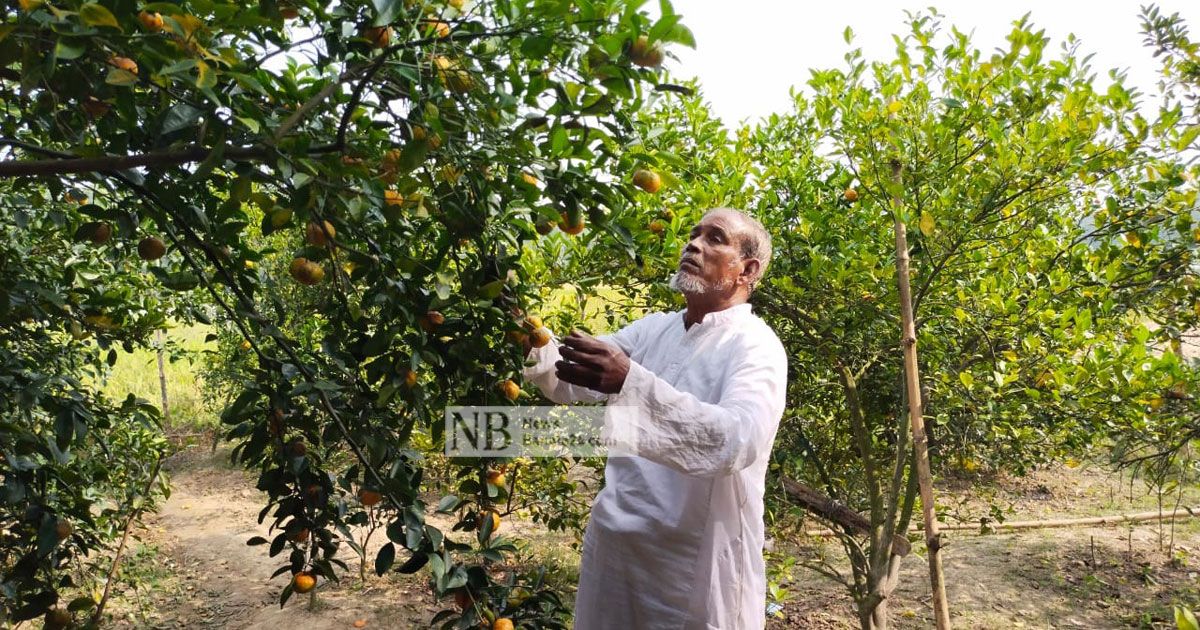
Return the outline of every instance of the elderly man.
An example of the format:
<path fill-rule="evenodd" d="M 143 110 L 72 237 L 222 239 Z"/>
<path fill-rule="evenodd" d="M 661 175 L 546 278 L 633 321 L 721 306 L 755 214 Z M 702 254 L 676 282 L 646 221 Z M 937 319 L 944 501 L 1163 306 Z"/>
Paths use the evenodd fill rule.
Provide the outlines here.
<path fill-rule="evenodd" d="M 607 401 L 611 411 L 619 408 L 632 413 L 609 413 L 612 433 L 632 436 L 637 456 L 609 458 L 605 472 L 606 485 L 595 501 L 585 538 L 575 616 L 575 630 L 756 629 L 765 626 L 764 487 L 770 452 L 785 403 L 787 358 L 775 333 L 753 313 L 747 300 L 765 271 L 771 255 L 770 237 L 758 221 L 734 209 L 710 210 L 692 230 L 671 285 L 687 299 L 684 311 L 651 313 L 614 334 L 597 339 L 578 332 L 531 352 L 532 365 L 524 374 L 555 402 Z"/>

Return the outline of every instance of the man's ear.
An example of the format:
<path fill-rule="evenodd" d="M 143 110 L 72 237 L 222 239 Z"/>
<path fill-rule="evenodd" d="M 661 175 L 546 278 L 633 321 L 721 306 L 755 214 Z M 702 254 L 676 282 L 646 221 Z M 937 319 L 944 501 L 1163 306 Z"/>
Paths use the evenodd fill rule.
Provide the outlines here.
<path fill-rule="evenodd" d="M 761 262 L 757 259 L 753 258 L 748 258 L 743 263 L 743 268 L 740 273 L 737 280 L 738 284 L 749 284 L 756 276 L 761 266 Z"/>

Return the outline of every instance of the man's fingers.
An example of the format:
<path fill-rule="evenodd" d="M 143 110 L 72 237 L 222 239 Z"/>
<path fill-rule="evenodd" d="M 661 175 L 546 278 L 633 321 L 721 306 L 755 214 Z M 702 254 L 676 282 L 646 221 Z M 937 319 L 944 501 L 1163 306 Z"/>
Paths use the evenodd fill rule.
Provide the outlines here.
<path fill-rule="evenodd" d="M 584 366 L 564 361 L 559 361 L 555 363 L 556 371 L 556 376 L 561 380 L 576 385 L 592 388 L 598 384 L 600 380 L 600 374 L 594 370 Z"/>
<path fill-rule="evenodd" d="M 587 354 L 602 354 L 610 352 L 610 347 L 605 343 L 591 336 L 576 330 L 566 337 L 562 339 L 563 344 L 571 348 Z"/>
<path fill-rule="evenodd" d="M 595 359 L 596 355 L 583 352 L 569 346 L 564 345 L 559 348 L 560 355 L 565 359 L 573 363 L 582 365 L 594 370 L 600 367 Z"/>

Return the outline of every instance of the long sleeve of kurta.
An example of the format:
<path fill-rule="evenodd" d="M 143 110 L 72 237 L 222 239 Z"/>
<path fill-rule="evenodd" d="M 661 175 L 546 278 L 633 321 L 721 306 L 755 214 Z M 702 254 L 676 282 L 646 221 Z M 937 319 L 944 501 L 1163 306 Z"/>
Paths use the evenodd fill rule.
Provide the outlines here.
<path fill-rule="evenodd" d="M 632 362 L 622 390 L 609 399 L 611 429 L 615 438 L 628 444 L 640 456 L 688 475 L 704 477 L 727 475 L 746 468 L 768 453 L 784 406 L 786 382 L 786 357 L 774 348 L 746 344 L 735 350 L 737 355 L 729 357 L 717 403 L 705 403 L 695 395 L 678 389 L 636 362 Z"/>
<path fill-rule="evenodd" d="M 560 341 L 557 335 L 552 334 L 551 342 L 540 348 L 531 349 L 526 361 L 534 363 L 522 371 L 524 379 L 535 384 L 549 400 L 561 404 L 567 404 L 581 402 L 602 402 L 608 399 L 608 395 L 588 388 L 575 385 L 562 381 L 556 377 L 555 363 L 562 358 L 559 351 Z M 628 354 L 636 342 L 640 331 L 645 327 L 645 318 L 628 325 L 616 333 L 597 337 L 602 341 L 616 345 Z"/>

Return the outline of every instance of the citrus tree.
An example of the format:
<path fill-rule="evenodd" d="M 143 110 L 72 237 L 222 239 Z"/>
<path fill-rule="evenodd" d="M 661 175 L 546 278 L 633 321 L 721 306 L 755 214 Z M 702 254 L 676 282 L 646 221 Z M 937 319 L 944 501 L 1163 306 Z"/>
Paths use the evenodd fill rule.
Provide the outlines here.
<path fill-rule="evenodd" d="M 867 515 L 867 529 L 833 522 L 852 571 L 819 561 L 815 567 L 846 586 L 856 602 L 862 628 L 887 627 L 886 602 L 905 548 L 894 546 L 895 534 L 907 531 L 918 499 L 903 383 L 893 218 L 907 223 L 924 408 L 936 470 L 1019 472 L 1135 430 L 1185 373 L 1176 354 L 1151 357 L 1174 334 L 1194 326 L 1194 184 L 1178 156 L 1157 150 L 1164 140 L 1191 134 L 1170 115 L 1147 121 L 1117 74 L 1107 91 L 1097 91 L 1077 41 L 1069 40 L 1061 54 L 1050 55 L 1047 37 L 1024 19 L 1016 22 L 1003 49 L 987 54 L 959 31 L 941 27 L 937 13 L 913 15 L 894 59 L 872 63 L 856 48 L 846 54 L 846 68 L 812 71 L 809 96 L 797 95 L 794 110 L 728 136 L 714 129 L 695 141 L 711 117 L 699 99 L 663 109 L 645 122 L 646 129 L 667 128 L 649 143 L 687 174 L 659 200 L 663 207 L 746 206 L 768 226 L 776 241 L 772 267 L 752 301 L 780 335 L 790 353 L 789 405 L 776 442 L 776 469 Z"/>
<path fill-rule="evenodd" d="M 93 210 L 82 190 L 69 192 L 75 198 L 66 202 L 47 194 L 47 189 L 0 183 L 7 218 L 0 230 L 0 447 L 5 463 L 0 469 L 0 614 L 17 622 L 45 615 L 48 627 L 61 627 L 92 612 L 98 603 L 88 596 L 60 602 L 60 594 L 90 593 L 109 568 L 107 559 L 94 553 L 121 534 L 131 521 L 163 496 L 156 464 L 166 451 L 157 407 L 131 396 L 123 400 L 108 399 L 96 385 L 118 358 L 118 350 L 147 345 L 148 332 L 162 325 L 171 303 L 158 298 L 138 256 L 117 256 L 88 215 Z"/>
<path fill-rule="evenodd" d="M 499 613 L 533 627 L 564 625 L 558 595 L 510 573 L 502 584 L 489 567 L 515 548 L 498 530 L 504 489 L 494 482 L 499 462 L 463 461 L 457 492 L 428 507 L 421 499 L 423 463 L 409 443 L 418 426 L 438 441 L 446 404 L 508 404 L 520 394 L 521 351 L 510 339 L 536 328 L 525 317 L 540 282 L 522 263 L 522 251 L 552 229 L 562 239 L 622 233 L 612 220 L 634 194 L 630 178 L 638 165 L 625 153 L 634 115 L 654 90 L 670 90 L 658 72 L 668 42 L 693 43 L 667 1 L 653 20 L 632 0 L 564 2 L 521 0 L 423 2 L 408 0 L 336 3 L 267 0 L 256 5 L 208 0 L 156 3 L 31 0 L 5 10 L 0 35 L 0 82 L 6 110 L 0 125 L 5 202 L 27 187 L 59 200 L 67 187 L 90 187 L 90 203 L 65 221 L 112 260 L 145 250 L 156 286 L 184 296 L 175 314 L 219 321 L 236 330 L 249 361 L 234 398 L 222 414 L 237 460 L 261 472 L 256 486 L 270 497 L 260 517 L 271 522 L 272 536 L 250 540 L 280 564 L 281 602 L 338 577 L 347 528 L 369 512 L 384 524 L 388 541 L 373 560 L 375 572 L 427 570 L 437 595 L 454 594 L 457 606 L 434 619 L 447 627 L 468 627 Z M 122 324 L 130 302 L 118 293 L 97 314 Z M 424 523 L 433 508 L 457 516 L 456 535 Z M 100 293 L 123 279 L 100 276 L 93 283 Z M 26 611 L 37 614 L 55 603 L 46 596 Z M 509 599 L 514 587 L 534 595 Z"/>

